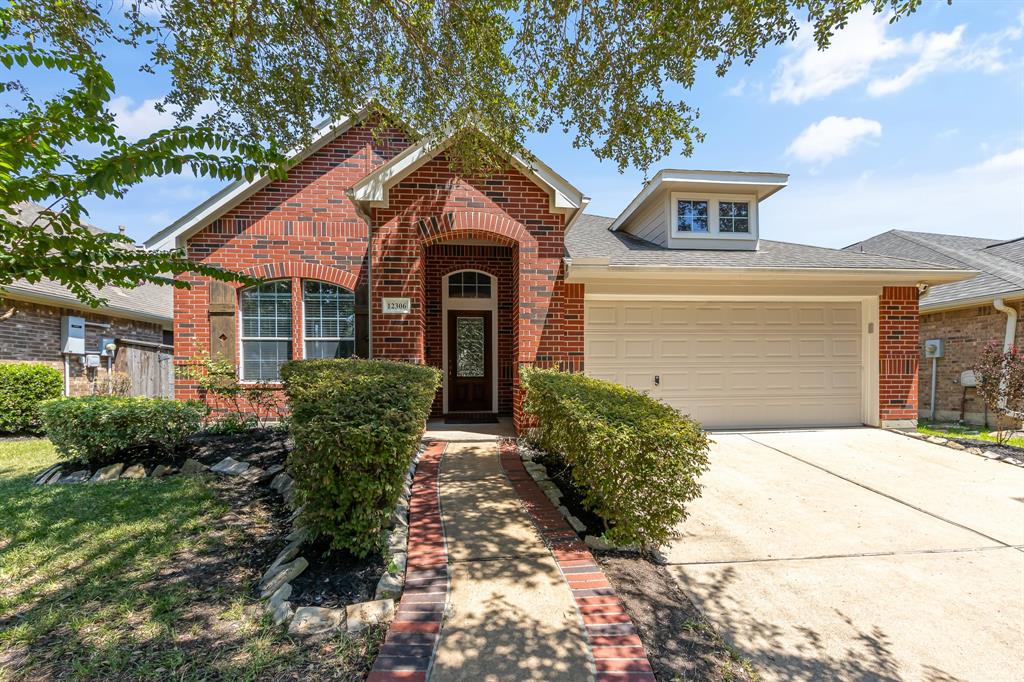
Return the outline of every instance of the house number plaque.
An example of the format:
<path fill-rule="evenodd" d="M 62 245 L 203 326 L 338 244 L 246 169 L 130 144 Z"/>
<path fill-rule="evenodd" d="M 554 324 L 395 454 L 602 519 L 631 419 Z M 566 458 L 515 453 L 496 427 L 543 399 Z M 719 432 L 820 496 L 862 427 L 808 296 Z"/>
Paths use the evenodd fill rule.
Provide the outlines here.
<path fill-rule="evenodd" d="M 407 297 L 395 298 L 388 298 L 386 297 L 382 299 L 383 311 L 384 314 L 407 314 L 411 312 L 411 299 Z"/>

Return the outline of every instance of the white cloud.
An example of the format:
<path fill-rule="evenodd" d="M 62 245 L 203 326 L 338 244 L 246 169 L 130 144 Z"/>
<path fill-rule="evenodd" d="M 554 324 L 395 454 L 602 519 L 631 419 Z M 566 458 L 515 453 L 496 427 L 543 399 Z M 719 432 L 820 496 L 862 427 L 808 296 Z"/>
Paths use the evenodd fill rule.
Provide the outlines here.
<path fill-rule="evenodd" d="M 980 71 L 991 73 L 1006 69 L 1005 57 L 1011 52 L 1005 43 L 1020 39 L 1023 33 L 1024 12 L 1019 24 L 996 32 L 981 35 L 971 43 L 965 43 L 966 25 L 960 25 L 948 32 L 916 33 L 909 39 L 888 37 L 890 14 L 873 15 L 868 7 L 852 16 L 847 26 L 836 33 L 828 49 L 821 51 L 817 49 L 810 26 L 804 25 L 780 62 L 771 92 L 771 101 L 785 101 L 796 104 L 812 99 L 824 97 L 842 89 L 867 81 L 867 94 L 876 97 L 897 93 L 920 81 L 929 74 L 938 71 Z M 887 68 L 896 70 L 887 74 L 876 73 Z"/>
<path fill-rule="evenodd" d="M 742 96 L 746 90 L 747 86 L 747 82 L 746 79 L 742 79 L 727 90 L 727 94 L 735 97 Z"/>
<path fill-rule="evenodd" d="M 115 123 L 120 134 L 130 139 L 139 139 L 159 130 L 173 126 L 175 122 L 173 114 L 169 111 L 160 112 L 155 108 L 159 100 L 155 99 L 147 99 L 136 105 L 132 98 L 125 96 L 120 96 L 111 100 L 109 108 L 115 119 Z"/>
<path fill-rule="evenodd" d="M 802 27 L 796 39 L 788 49 L 788 54 L 780 60 L 778 76 L 769 95 L 772 101 L 786 101 L 797 104 L 810 99 L 819 98 L 867 79 L 875 62 L 890 59 L 902 53 L 904 47 L 901 41 L 887 38 L 888 16 L 873 15 L 868 11 L 860 11 L 852 16 L 846 27 L 837 32 L 827 50 L 821 51 L 817 49 L 810 26 Z"/>
<path fill-rule="evenodd" d="M 787 149 L 787 154 L 800 161 L 817 164 L 823 164 L 847 154 L 860 142 L 866 139 L 881 137 L 882 127 L 878 121 L 859 117 L 851 118 L 836 116 L 829 116 L 809 126 L 796 137 Z"/>
<path fill-rule="evenodd" d="M 788 188 L 764 204 L 760 211 L 761 238 L 800 242 L 840 248 L 888 229 L 972 235 L 1000 239 L 1020 236 L 1024 218 L 1024 196 L 1019 189 L 1024 183 L 1024 146 L 1009 152 L 995 155 L 978 163 L 948 170 L 906 175 L 883 173 L 862 174 L 859 178 L 792 178 Z"/>

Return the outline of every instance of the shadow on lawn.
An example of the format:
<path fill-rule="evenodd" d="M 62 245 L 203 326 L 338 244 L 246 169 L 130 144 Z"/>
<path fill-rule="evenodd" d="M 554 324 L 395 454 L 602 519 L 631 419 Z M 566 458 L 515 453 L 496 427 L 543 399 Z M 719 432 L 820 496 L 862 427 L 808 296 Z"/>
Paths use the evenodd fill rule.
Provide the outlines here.
<path fill-rule="evenodd" d="M 254 500 L 224 501 L 231 491 L 216 491 L 201 479 L 189 478 L 64 486 L 36 486 L 31 482 L 35 473 L 5 466 L 0 475 L 0 514 L 5 518 L 0 552 L 0 669 L 29 677 L 74 675 L 90 677 L 166 677 L 167 671 L 235 669 L 248 666 L 246 628 L 259 627 L 245 622 L 240 612 L 227 619 L 224 614 L 236 602 L 241 603 L 267 554 L 266 539 L 273 538 L 272 528 Z"/>

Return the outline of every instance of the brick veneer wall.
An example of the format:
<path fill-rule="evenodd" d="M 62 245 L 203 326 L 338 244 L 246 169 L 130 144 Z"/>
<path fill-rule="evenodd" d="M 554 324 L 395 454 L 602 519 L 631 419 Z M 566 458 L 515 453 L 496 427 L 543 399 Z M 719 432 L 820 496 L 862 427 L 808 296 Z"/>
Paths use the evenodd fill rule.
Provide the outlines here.
<path fill-rule="evenodd" d="M 511 248 L 494 246 L 437 244 L 425 248 L 425 308 L 426 330 L 425 359 L 427 364 L 441 369 L 443 365 L 442 329 L 446 321 L 443 317 L 443 280 L 446 275 L 460 270 L 471 269 L 483 271 L 497 278 L 497 309 L 498 399 L 499 413 L 512 414 L 512 379 L 514 371 L 513 340 L 516 324 L 516 311 L 513 307 L 513 289 L 516 285 Z M 432 416 L 442 415 L 443 401 L 440 391 L 433 406 Z"/>
<path fill-rule="evenodd" d="M 345 192 L 357 181 L 408 146 L 408 141 L 398 130 L 378 130 L 375 136 L 372 121 L 352 127 L 290 170 L 287 179 L 274 181 L 189 239 L 188 254 L 196 260 L 236 270 L 247 269 L 262 277 L 286 269 L 296 288 L 302 275 L 315 274 L 316 268 L 336 269 L 338 278 L 356 281 L 358 347 L 365 346 L 368 326 L 366 322 L 367 247 L 368 229 Z M 208 279 L 186 274 L 191 290 L 175 290 L 175 319 L 176 361 L 178 365 L 210 350 L 208 307 Z M 178 379 L 175 396 L 183 399 L 199 397 L 193 382 Z M 294 326 L 293 353 L 301 358 L 302 346 L 301 328 Z M 300 319 L 297 295 L 292 318 Z"/>
<path fill-rule="evenodd" d="M 455 173 L 442 153 L 389 190 L 389 207 L 374 209 L 371 218 L 375 226 L 373 291 L 372 295 L 374 356 L 425 362 L 425 302 L 422 264 L 427 246 L 448 240 L 485 239 L 513 248 L 515 269 L 519 274 L 514 306 L 519 314 L 514 336 L 514 355 L 517 366 L 540 362 L 582 368 L 582 286 L 564 284 L 564 216 L 551 212 L 548 194 L 518 171 L 511 170 L 484 178 L 465 178 Z M 379 315 L 383 297 L 410 297 L 413 311 L 409 315 Z M 517 368 L 513 377 L 513 405 L 517 423 L 521 425 L 520 394 Z"/>
<path fill-rule="evenodd" d="M 57 368 L 63 374 L 64 366 L 60 345 L 61 333 L 60 329 L 61 317 L 65 315 L 82 316 L 89 322 L 112 325 L 106 330 L 92 326 L 86 326 L 86 350 L 97 353 L 100 337 L 128 338 L 153 343 L 163 343 L 163 327 L 158 324 L 119 318 L 88 311 L 75 310 L 20 301 L 8 300 L 5 304 L 14 306 L 17 312 L 9 319 L 0 321 L 0 362 L 37 362 Z M 93 393 L 94 381 L 103 383 L 106 377 L 106 365 L 96 370 L 86 370 L 75 357 L 70 364 L 70 386 L 72 395 L 87 395 Z"/>
<path fill-rule="evenodd" d="M 882 425 L 909 425 L 918 418 L 918 370 L 920 353 L 918 311 L 918 292 L 916 286 L 904 287 L 884 287 L 879 302 L 879 415 Z"/>
<path fill-rule="evenodd" d="M 1002 345 L 1007 317 L 990 304 L 920 315 L 920 339 L 944 339 L 944 357 L 937 360 L 936 417 L 942 420 L 959 420 L 961 413 L 961 405 L 965 392 L 959 382 L 961 373 L 974 367 L 985 345 L 994 342 Z M 922 345 L 919 388 L 919 407 L 921 417 L 930 415 L 930 393 L 932 361 L 924 358 Z M 966 390 L 966 400 L 963 406 L 966 422 L 981 424 L 985 422 L 986 415 L 983 401 L 978 397 L 976 389 L 970 388 Z M 1018 310 L 1018 320 L 1015 342 L 1018 348 L 1024 348 L 1024 302 L 1007 303 Z"/>

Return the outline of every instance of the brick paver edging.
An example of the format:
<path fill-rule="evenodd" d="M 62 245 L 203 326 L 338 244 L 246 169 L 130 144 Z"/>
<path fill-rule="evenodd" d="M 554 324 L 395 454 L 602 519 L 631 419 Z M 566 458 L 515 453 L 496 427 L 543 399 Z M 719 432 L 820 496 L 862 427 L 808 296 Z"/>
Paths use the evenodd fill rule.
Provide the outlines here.
<path fill-rule="evenodd" d="M 440 511 L 438 480 L 439 465 L 447 444 L 442 441 L 434 441 L 427 445 L 416 468 L 409 505 L 409 525 L 405 587 L 394 619 L 366 682 L 425 682 L 436 648 L 449 588 L 446 546 Z"/>
<path fill-rule="evenodd" d="M 500 444 L 500 455 L 502 467 L 531 516 L 540 534 L 550 548 L 562 573 L 569 585 L 584 625 L 590 648 L 596 665 L 598 682 L 654 682 L 655 678 L 644 648 L 635 628 L 613 588 L 587 547 L 524 468 L 515 442 L 505 441 Z"/>

